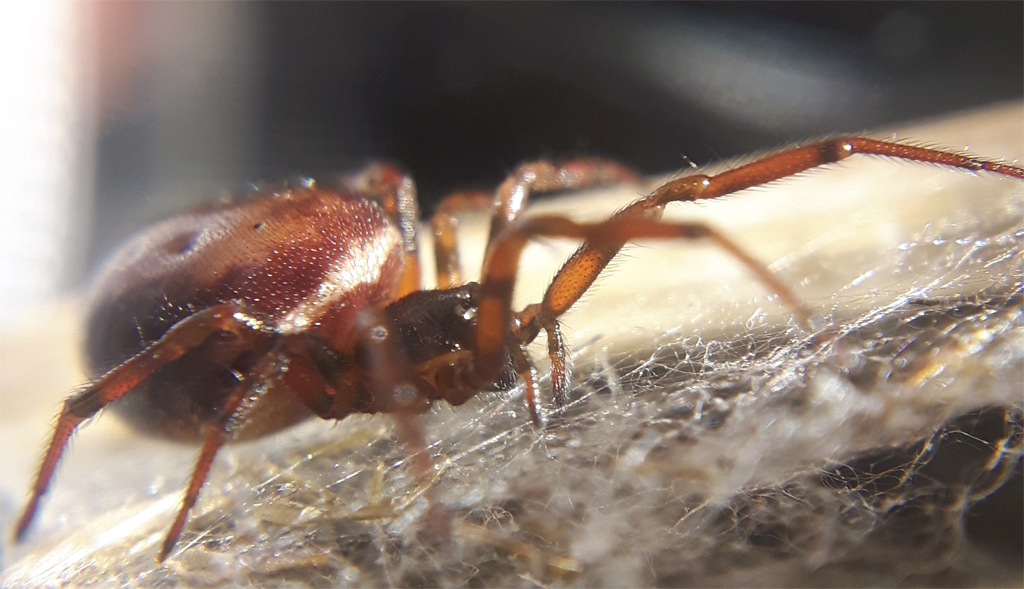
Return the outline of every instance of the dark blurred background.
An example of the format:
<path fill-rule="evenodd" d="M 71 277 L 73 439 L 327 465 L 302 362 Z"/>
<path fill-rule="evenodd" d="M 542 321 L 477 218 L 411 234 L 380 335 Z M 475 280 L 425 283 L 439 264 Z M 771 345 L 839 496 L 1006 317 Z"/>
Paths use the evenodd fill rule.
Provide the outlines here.
<path fill-rule="evenodd" d="M 17 217 L 26 191 L 37 195 L 38 173 L 24 170 L 26 188 L 8 189 L 13 228 L 27 235 L 6 240 L 3 263 L 17 265 L 20 273 L 4 270 L 6 290 L 27 301 L 42 300 L 39 292 L 83 284 L 120 240 L 142 225 L 251 182 L 277 181 L 298 175 L 318 176 L 353 169 L 377 157 L 397 162 L 417 178 L 424 214 L 449 189 L 493 186 L 525 159 L 598 155 L 616 158 L 647 173 L 662 173 L 739 154 L 821 134 L 862 130 L 1023 97 L 1024 91 L 1024 3 L 918 3 L 264 3 L 76 2 L 70 61 L 84 72 L 54 104 L 71 103 L 77 171 L 55 190 L 56 202 L 30 214 L 46 218 L 35 227 Z M 31 53 L 54 43 L 30 39 L 14 48 Z M 23 274 L 35 283 L 20 290 L 13 277 Z M 62 240 L 46 246 L 55 253 L 40 254 L 48 234 Z M 67 153 L 66 143 L 55 142 L 57 153 Z M 38 274 L 61 276 L 41 283 Z"/>
<path fill-rule="evenodd" d="M 650 174 L 684 167 L 684 156 L 700 163 L 819 134 L 858 130 L 1021 97 L 1024 86 L 1024 3 L 706 3 L 684 4 L 410 3 L 96 3 L 99 84 L 94 226 L 86 263 L 68 279 L 81 279 L 133 227 L 245 182 L 338 172 L 381 157 L 401 164 L 416 177 L 425 213 L 444 192 L 460 187 L 493 185 L 523 159 L 593 154 L 617 158 Z"/>

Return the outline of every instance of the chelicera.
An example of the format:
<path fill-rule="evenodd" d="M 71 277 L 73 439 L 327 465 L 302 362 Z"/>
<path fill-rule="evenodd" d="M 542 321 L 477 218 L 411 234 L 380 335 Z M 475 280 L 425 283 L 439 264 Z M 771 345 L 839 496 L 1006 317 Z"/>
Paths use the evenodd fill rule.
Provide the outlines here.
<path fill-rule="evenodd" d="M 842 137 L 796 146 L 715 175 L 690 174 L 671 181 L 602 222 L 580 224 L 562 216 L 519 217 L 531 192 L 573 189 L 600 184 L 638 181 L 638 176 L 618 163 L 580 159 L 556 166 L 544 161 L 522 165 L 494 193 L 459 193 L 444 199 L 433 219 L 438 289 L 422 291 L 416 234 L 418 214 L 412 180 L 391 166 L 375 164 L 329 188 L 310 182 L 177 216 L 142 231 L 120 249 L 97 280 L 87 325 L 87 352 L 96 380 L 65 401 L 16 532 L 20 539 L 29 527 L 69 438 L 81 423 L 109 405 L 135 426 L 167 438 L 200 442 L 202 448 L 184 498 L 159 555 L 162 561 L 173 549 L 219 449 L 225 442 L 263 436 L 311 416 L 339 420 L 354 412 L 392 414 L 412 453 L 414 466 L 423 477 L 430 466 L 416 418 L 440 399 L 458 406 L 480 392 L 510 390 L 521 379 L 530 416 L 539 424 L 537 376 L 525 347 L 546 331 L 554 404 L 563 406 L 570 392 L 567 345 L 559 329 L 559 317 L 573 306 L 625 244 L 634 239 L 673 238 L 710 240 L 726 250 L 808 325 L 813 314 L 786 285 L 724 234 L 702 223 L 662 221 L 663 210 L 669 203 L 711 199 L 774 181 L 860 153 L 924 162 L 1024 179 L 1023 168 L 956 153 L 861 137 Z M 575 238 L 583 242 L 555 275 L 541 302 L 513 311 L 511 301 L 522 248 L 536 237 Z M 455 218 L 464 211 L 492 209 L 490 236 L 479 283 L 462 281 L 454 234 Z"/>

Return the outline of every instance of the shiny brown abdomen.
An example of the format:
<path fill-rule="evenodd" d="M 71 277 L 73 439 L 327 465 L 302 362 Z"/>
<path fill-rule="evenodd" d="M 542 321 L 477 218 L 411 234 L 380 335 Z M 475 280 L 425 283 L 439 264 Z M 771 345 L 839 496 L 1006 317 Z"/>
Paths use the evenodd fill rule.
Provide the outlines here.
<path fill-rule="evenodd" d="M 176 217 L 150 227 L 127 242 L 108 263 L 96 282 L 88 314 L 86 351 L 94 379 L 153 344 L 176 323 L 198 311 L 229 301 L 240 302 L 279 333 L 310 331 L 339 347 L 345 346 L 360 308 L 385 305 L 395 299 L 403 263 L 400 235 L 374 203 L 343 193 L 302 187 Z M 146 433 L 181 440 L 198 440 L 201 425 L 217 417 L 225 400 L 260 356 L 271 351 L 273 336 L 255 348 L 240 349 L 224 334 L 214 334 L 195 350 L 153 374 L 113 407 L 128 423 Z M 280 385 L 261 399 L 237 439 L 252 438 L 297 422 L 310 412 Z"/>

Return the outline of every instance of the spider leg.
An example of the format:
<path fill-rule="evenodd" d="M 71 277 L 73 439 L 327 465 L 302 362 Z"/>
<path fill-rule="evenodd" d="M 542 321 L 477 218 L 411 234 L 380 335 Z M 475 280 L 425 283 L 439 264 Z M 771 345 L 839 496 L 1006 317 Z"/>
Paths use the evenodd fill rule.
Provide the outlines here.
<path fill-rule="evenodd" d="M 482 191 L 469 191 L 449 194 L 440 203 L 431 219 L 431 224 L 434 240 L 434 253 L 438 288 L 443 289 L 451 288 L 465 284 L 462 276 L 455 231 L 458 224 L 457 216 L 465 212 L 487 211 L 494 207 L 494 196 L 490 193 Z"/>
<path fill-rule="evenodd" d="M 391 412 L 401 436 L 409 446 L 410 459 L 420 485 L 428 484 L 431 465 L 423 433 L 415 416 L 426 410 L 434 397 L 428 385 L 416 377 L 400 349 L 391 339 L 386 317 L 378 311 L 367 311 L 361 314 L 355 329 L 357 341 L 356 358 L 363 362 L 359 367 L 343 355 L 331 353 L 326 349 L 326 343 L 308 334 L 296 334 L 279 337 L 275 348 L 260 358 L 248 377 L 239 384 L 226 401 L 221 419 L 206 426 L 204 442 L 177 515 L 164 541 L 158 560 L 163 562 L 174 548 L 187 522 L 189 512 L 194 507 L 217 453 L 236 431 L 244 427 L 251 411 L 269 390 L 282 383 L 317 415 L 326 419 L 341 419 L 354 410 Z M 369 383 L 365 391 L 358 382 Z"/>
<path fill-rule="evenodd" d="M 1024 180 L 1024 168 L 953 152 L 861 137 L 838 137 L 789 148 L 712 176 L 699 174 L 687 176 L 666 183 L 647 198 L 634 204 L 649 202 L 653 205 L 663 205 L 669 202 L 717 198 L 743 189 L 766 184 L 817 167 L 836 162 L 856 154 L 876 155 L 896 159 L 941 165 L 972 171 L 986 171 Z"/>
<path fill-rule="evenodd" d="M 333 349 L 329 342 L 308 332 L 285 335 L 282 344 L 289 361 L 284 383 L 290 391 L 319 418 L 339 420 L 356 411 L 366 412 L 370 400 L 359 385 L 359 377 L 348 358 L 343 354 Z"/>
<path fill-rule="evenodd" d="M 970 170 L 983 170 L 1018 178 L 1024 178 L 1024 169 L 955 153 L 864 138 L 854 137 L 832 139 L 790 148 L 713 176 L 698 174 L 686 176 L 664 184 L 647 197 L 631 204 L 613 216 L 613 220 L 630 218 L 656 220 L 661 218 L 665 205 L 674 202 L 713 199 L 748 188 L 765 184 L 860 153 L 945 165 Z M 587 242 L 581 245 L 562 267 L 546 293 L 540 306 L 528 307 L 520 318 L 525 325 L 536 322 L 545 327 L 556 317 L 568 310 L 584 293 L 625 243 L 602 240 L 602 244 Z"/>
<path fill-rule="evenodd" d="M 356 345 L 353 353 L 356 365 L 361 370 L 368 389 L 374 399 L 371 410 L 394 414 L 418 415 L 426 411 L 437 397 L 433 389 L 418 376 L 397 339 L 397 329 L 390 318 L 380 309 L 364 309 L 358 316 L 354 330 Z M 416 451 L 423 451 L 424 445 L 421 437 L 410 441 Z"/>
<path fill-rule="evenodd" d="M 598 159 L 576 159 L 557 165 L 544 161 L 529 162 L 521 165 L 509 176 L 500 185 L 494 198 L 495 209 L 492 217 L 488 242 L 488 251 L 499 234 L 517 218 L 527 203 L 531 192 L 549 192 L 563 190 L 571 190 L 604 184 L 637 183 L 642 179 L 636 172 L 617 162 Z"/>
<path fill-rule="evenodd" d="M 532 422 L 538 427 L 542 426 L 541 414 L 537 406 L 538 388 L 536 371 L 526 352 L 524 343 L 520 341 L 511 341 L 508 346 L 516 371 L 524 383 L 524 395 Z"/>
<path fill-rule="evenodd" d="M 404 253 L 404 269 L 400 284 L 399 297 L 421 289 L 421 273 L 418 252 L 417 226 L 419 215 L 415 185 L 411 177 L 403 173 L 397 168 L 389 164 L 373 163 L 358 173 L 343 179 L 346 184 L 361 195 L 378 203 L 392 221 L 398 225 L 402 238 Z"/>
<path fill-rule="evenodd" d="M 207 423 L 204 442 L 177 515 L 165 539 L 157 560 L 162 562 L 174 548 L 187 521 L 189 511 L 195 504 L 217 453 L 221 447 L 234 433 L 245 425 L 246 417 L 268 390 L 281 379 L 283 366 L 287 363 L 287 358 L 276 348 L 260 358 L 250 373 L 235 389 L 225 402 L 221 418 L 215 423 Z"/>
<path fill-rule="evenodd" d="M 491 195 L 482 191 L 456 192 L 443 199 L 431 221 L 435 240 L 435 256 L 439 288 L 449 288 L 463 284 L 455 237 L 456 216 L 463 212 L 492 210 L 488 242 L 488 248 L 495 237 L 517 218 L 527 203 L 531 192 L 546 192 L 577 189 L 602 184 L 638 183 L 641 179 L 636 172 L 617 162 L 597 159 L 576 159 L 557 165 L 543 160 L 522 164 L 502 182 L 495 194 Z"/>
<path fill-rule="evenodd" d="M 281 342 L 289 361 L 285 383 L 293 394 L 320 418 L 340 420 L 352 413 L 401 412 L 421 413 L 429 407 L 429 402 L 438 397 L 426 382 L 419 377 L 415 367 L 410 365 L 401 348 L 392 343 L 390 336 L 393 330 L 386 316 L 370 310 L 353 331 L 353 347 L 343 352 L 334 349 L 328 341 L 309 333 L 288 334 Z M 412 401 L 414 406 L 401 403 Z"/>
<path fill-rule="evenodd" d="M 34 483 L 30 499 L 23 510 L 16 531 L 16 539 L 22 538 L 34 517 L 41 497 L 46 492 L 57 465 L 70 437 L 82 422 L 96 414 L 99 410 L 128 393 L 141 382 L 162 367 L 180 358 L 203 342 L 214 332 L 231 333 L 239 337 L 238 345 L 267 335 L 262 332 L 262 322 L 250 315 L 238 303 L 226 303 L 196 313 L 177 323 L 157 341 L 144 350 L 103 376 L 87 388 L 69 398 L 64 402 L 48 446 Z"/>
<path fill-rule="evenodd" d="M 568 363 L 569 357 L 568 350 L 557 319 L 546 322 L 545 329 L 547 334 L 548 354 L 551 365 L 553 399 L 557 407 L 562 407 L 567 403 L 570 391 L 571 369 Z"/>
<path fill-rule="evenodd" d="M 319 417 L 326 419 L 341 419 L 353 411 L 393 411 L 404 437 L 412 446 L 415 466 L 422 481 L 430 466 L 424 450 L 423 436 L 415 422 L 403 417 L 411 411 L 422 412 L 430 404 L 427 395 L 418 394 L 414 400 L 423 399 L 425 403 L 402 410 L 395 410 L 392 399 L 400 399 L 401 383 L 416 378 L 404 370 L 394 368 L 404 366 L 400 352 L 387 337 L 377 338 L 374 329 L 381 324 L 370 322 L 380 318 L 371 314 L 371 319 L 363 318 L 356 328 L 358 340 L 372 342 L 359 352 L 367 361 L 369 378 L 377 384 L 370 388 L 371 398 L 362 395 L 354 367 L 345 356 L 331 351 L 327 343 L 307 333 L 279 336 L 275 348 L 260 358 L 248 377 L 239 384 L 225 402 L 221 418 L 215 423 L 207 424 L 204 443 L 176 518 L 166 537 L 158 559 L 163 561 L 175 546 L 220 447 L 246 424 L 246 418 L 266 392 L 281 382 Z"/>
<path fill-rule="evenodd" d="M 433 537 L 444 543 L 450 536 L 451 519 L 436 497 L 430 474 L 432 465 L 425 438 L 418 416 L 428 410 L 434 400 L 440 398 L 434 388 L 418 376 L 396 337 L 398 333 L 393 321 L 381 309 L 364 309 L 358 316 L 355 328 L 357 341 L 354 356 L 355 362 L 364 373 L 364 381 L 375 400 L 375 410 L 391 414 L 402 439 L 407 443 L 409 458 L 419 486 L 425 488 L 429 507 L 427 518 Z"/>

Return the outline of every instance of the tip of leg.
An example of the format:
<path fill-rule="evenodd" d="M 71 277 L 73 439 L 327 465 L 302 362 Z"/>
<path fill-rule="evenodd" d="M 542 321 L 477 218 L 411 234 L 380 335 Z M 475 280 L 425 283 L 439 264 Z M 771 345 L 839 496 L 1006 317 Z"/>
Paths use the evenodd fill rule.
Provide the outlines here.
<path fill-rule="evenodd" d="M 163 563 L 169 555 L 174 548 L 176 544 L 176 538 L 173 539 L 169 537 L 164 542 L 162 546 L 161 550 L 156 559 L 158 563 Z"/>
<path fill-rule="evenodd" d="M 22 514 L 17 525 L 14 538 L 16 542 L 22 541 L 34 517 L 36 509 L 36 502 L 34 499 L 25 509 Z"/>
<path fill-rule="evenodd" d="M 170 554 L 174 549 L 180 536 L 181 529 L 183 526 L 176 521 L 175 525 L 171 528 L 162 545 L 161 550 L 157 558 L 157 563 L 162 563 Z M 179 521 L 183 524 L 183 519 L 179 517 Z"/>
<path fill-rule="evenodd" d="M 534 414 L 531 417 L 532 424 L 537 428 L 543 428 L 543 423 L 538 415 Z"/>
<path fill-rule="evenodd" d="M 535 404 L 530 404 L 529 410 L 531 421 L 536 428 L 540 429 L 544 429 L 546 420 L 545 418 L 546 416 L 539 410 Z"/>

